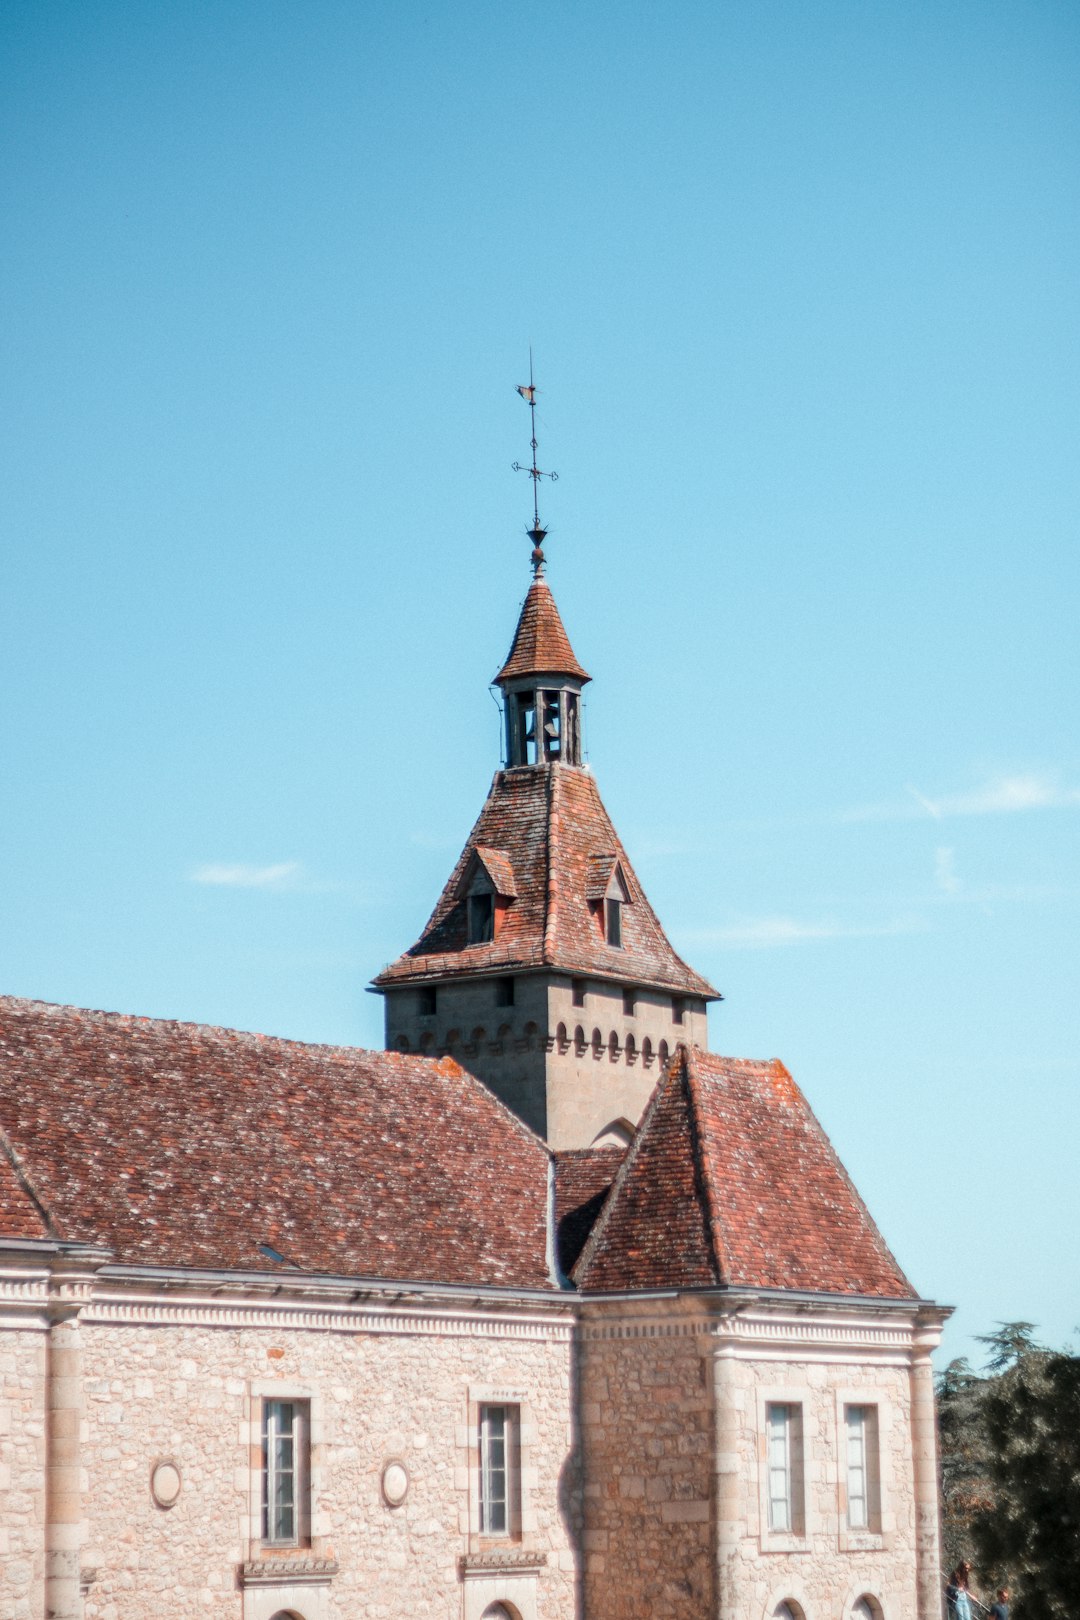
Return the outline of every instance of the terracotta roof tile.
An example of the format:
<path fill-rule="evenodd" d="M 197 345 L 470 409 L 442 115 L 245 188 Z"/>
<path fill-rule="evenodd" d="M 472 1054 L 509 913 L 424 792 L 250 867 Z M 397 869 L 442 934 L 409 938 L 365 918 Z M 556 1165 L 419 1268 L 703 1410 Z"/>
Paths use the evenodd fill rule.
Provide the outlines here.
<path fill-rule="evenodd" d="M 518 892 L 511 859 L 505 851 L 477 845 L 475 849 L 476 856 L 485 869 L 497 895 L 506 898 L 517 898 Z"/>
<path fill-rule="evenodd" d="M 452 1062 L 288 1041 L 222 1029 L 0 998 L 0 1132 L 8 1150 L 0 1155 L 0 1231 L 40 1237 L 45 1223 L 11 1170 L 14 1155 L 60 1239 L 107 1244 L 122 1263 L 281 1271 L 258 1247 L 266 1243 L 303 1271 L 420 1281 L 537 1288 L 553 1287 L 547 1262 L 548 1153 L 544 1145 L 479 1083 Z"/>
<path fill-rule="evenodd" d="M 555 1152 L 555 1208 L 558 1257 L 562 1274 L 569 1276 L 604 1204 L 626 1150 L 620 1147 L 606 1147 Z"/>
<path fill-rule="evenodd" d="M 544 577 L 537 577 L 533 581 L 524 601 L 508 658 L 495 678 L 497 683 L 534 674 L 554 674 L 573 677 L 582 682 L 589 682 L 590 678 L 574 654 L 550 589 Z"/>
<path fill-rule="evenodd" d="M 373 980 L 377 988 L 408 981 L 544 966 L 573 974 L 591 975 L 714 999 L 719 994 L 675 953 L 643 891 L 603 805 L 592 773 L 576 767 L 548 764 L 499 772 L 456 866 L 418 942 Z M 469 946 L 462 882 L 474 852 L 480 847 L 502 850 L 512 865 L 518 896 L 503 912 L 495 939 Z M 623 911 L 622 948 L 607 945 L 589 905 L 589 890 L 598 858 L 612 866 L 617 859 L 628 886 L 630 902 Z"/>
<path fill-rule="evenodd" d="M 681 1047 L 658 1086 L 575 1270 L 575 1280 L 584 1291 L 725 1285 L 911 1299 L 913 1292 L 795 1082 L 781 1063 L 732 1059 Z"/>

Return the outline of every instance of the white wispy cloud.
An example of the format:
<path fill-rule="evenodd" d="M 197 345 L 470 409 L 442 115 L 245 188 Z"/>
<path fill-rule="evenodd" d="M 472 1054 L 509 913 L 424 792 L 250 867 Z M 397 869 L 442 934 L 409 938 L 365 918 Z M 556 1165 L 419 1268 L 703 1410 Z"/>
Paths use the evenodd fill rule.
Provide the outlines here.
<path fill-rule="evenodd" d="M 827 920 L 808 921 L 786 916 L 773 916 L 745 920 L 719 928 L 680 931 L 680 939 L 695 943 L 757 948 L 767 948 L 801 943 L 845 939 L 884 937 L 925 931 L 926 923 L 913 918 L 900 918 L 881 923 L 858 924 Z"/>
<path fill-rule="evenodd" d="M 1018 773 L 997 776 L 970 790 L 951 794 L 931 795 L 909 783 L 906 799 L 875 805 L 856 807 L 843 813 L 841 819 L 848 822 L 909 819 L 925 816 L 938 820 L 953 817 L 1017 813 L 1024 811 L 1080 807 L 1080 788 L 1063 787 L 1052 774 Z"/>
<path fill-rule="evenodd" d="M 265 866 L 237 863 L 207 863 L 194 868 L 190 875 L 190 881 L 204 885 L 238 888 L 271 889 L 290 888 L 296 886 L 301 872 L 300 862 L 290 861 Z"/>

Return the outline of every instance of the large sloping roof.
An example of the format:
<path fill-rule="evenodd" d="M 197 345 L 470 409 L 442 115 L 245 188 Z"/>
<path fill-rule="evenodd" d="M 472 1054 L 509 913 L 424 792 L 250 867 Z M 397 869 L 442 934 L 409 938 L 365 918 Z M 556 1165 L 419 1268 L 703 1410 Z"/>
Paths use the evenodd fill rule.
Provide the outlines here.
<path fill-rule="evenodd" d="M 495 679 L 500 682 L 535 674 L 556 674 L 573 677 L 584 683 L 591 679 L 575 656 L 550 589 L 544 577 L 538 576 L 533 580 L 522 607 L 509 655 Z"/>
<path fill-rule="evenodd" d="M 711 998 L 719 994 L 678 956 L 668 940 L 637 879 L 589 772 L 572 766 L 549 764 L 499 772 L 456 866 L 418 942 L 373 980 L 378 988 L 401 982 L 543 966 Z M 476 849 L 504 851 L 515 876 L 517 896 L 502 915 L 497 938 L 482 944 L 467 944 L 467 909 L 461 881 Z M 629 889 L 629 903 L 623 909 L 621 948 L 607 945 L 589 905 L 590 882 L 600 856 L 618 862 Z"/>
<path fill-rule="evenodd" d="M 738 1060 L 681 1047 L 663 1076 L 574 1271 L 574 1281 L 586 1292 L 723 1285 L 894 1298 L 915 1296 L 795 1082 L 779 1061 Z"/>
<path fill-rule="evenodd" d="M 623 1147 L 606 1147 L 559 1151 L 554 1154 L 555 1172 L 555 1209 L 557 1252 L 560 1267 L 566 1276 L 571 1273 L 605 1202 L 626 1151 Z"/>
<path fill-rule="evenodd" d="M 105 1244 L 121 1263 L 284 1272 L 258 1245 L 267 1245 L 304 1272 L 441 1283 L 553 1288 L 547 1257 L 548 1152 L 543 1143 L 456 1063 L 296 1042 L 223 1029 L 0 998 L 0 1234 Z"/>

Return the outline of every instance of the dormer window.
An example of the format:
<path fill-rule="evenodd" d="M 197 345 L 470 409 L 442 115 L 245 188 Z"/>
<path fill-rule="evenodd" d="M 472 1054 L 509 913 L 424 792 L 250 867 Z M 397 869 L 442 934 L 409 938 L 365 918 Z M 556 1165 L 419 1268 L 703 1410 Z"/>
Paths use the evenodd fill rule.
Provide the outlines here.
<path fill-rule="evenodd" d="M 469 895 L 467 903 L 468 915 L 467 938 L 470 945 L 486 943 L 494 939 L 494 895 L 489 891 L 477 891 Z"/>
<path fill-rule="evenodd" d="M 623 948 L 624 920 L 623 909 L 631 900 L 630 891 L 619 860 L 615 854 L 590 855 L 588 862 L 586 893 L 589 908 L 601 938 L 612 948 Z"/>
<path fill-rule="evenodd" d="M 517 890 L 512 861 L 505 850 L 487 846 L 476 846 L 472 851 L 461 880 L 459 895 L 464 901 L 466 912 L 466 945 L 471 946 L 485 944 L 496 938 L 507 911 L 517 897 Z"/>

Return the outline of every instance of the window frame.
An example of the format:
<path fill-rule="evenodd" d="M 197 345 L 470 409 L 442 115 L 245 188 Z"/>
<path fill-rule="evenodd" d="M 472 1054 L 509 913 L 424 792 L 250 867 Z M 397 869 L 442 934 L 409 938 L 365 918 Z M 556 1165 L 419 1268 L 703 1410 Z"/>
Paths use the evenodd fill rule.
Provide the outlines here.
<path fill-rule="evenodd" d="M 758 1390 L 758 1458 L 759 1537 L 762 1552 L 796 1551 L 805 1547 L 811 1530 L 808 1520 L 809 1495 L 806 1483 L 805 1445 L 807 1391 L 803 1388 L 779 1386 Z M 786 1497 L 788 1525 L 774 1524 L 772 1503 L 775 1498 L 773 1487 L 772 1412 L 785 1411 L 787 1427 L 785 1446 Z"/>
<path fill-rule="evenodd" d="M 884 1549 L 892 1523 L 889 1506 L 886 1438 L 891 1431 L 891 1407 L 888 1391 L 877 1385 L 843 1387 L 835 1390 L 835 1430 L 837 1442 L 837 1500 L 838 1546 L 841 1551 L 856 1552 Z M 864 1525 L 851 1523 L 849 1508 L 850 1483 L 848 1413 L 857 1408 L 867 1414 L 864 1437 L 865 1486 L 868 1523 Z"/>
<path fill-rule="evenodd" d="M 309 1391 L 296 1386 L 269 1382 L 253 1385 L 251 1391 L 251 1438 L 252 1444 L 251 1539 L 254 1546 L 270 1549 L 306 1549 L 313 1545 L 312 1501 L 316 1484 L 315 1439 L 319 1423 L 316 1402 Z M 267 1449 L 272 1416 L 286 1408 L 292 1411 L 290 1441 L 292 1449 L 292 1531 L 285 1533 L 272 1519 L 271 1490 L 275 1472 Z"/>
<path fill-rule="evenodd" d="M 490 1385 L 470 1386 L 468 1393 L 468 1425 L 460 1433 L 469 1450 L 460 1459 L 468 1464 L 462 1475 L 468 1479 L 468 1517 L 469 1551 L 475 1554 L 516 1546 L 529 1547 L 535 1545 L 538 1526 L 536 1509 L 525 1483 L 533 1477 L 532 1456 L 534 1421 L 528 1396 L 525 1390 Z M 502 1458 L 491 1456 L 489 1416 L 498 1410 L 503 1414 Z M 490 1509 L 493 1500 L 490 1488 L 493 1466 L 497 1474 L 501 1468 L 502 1529 L 498 1515 L 493 1524 Z"/>

